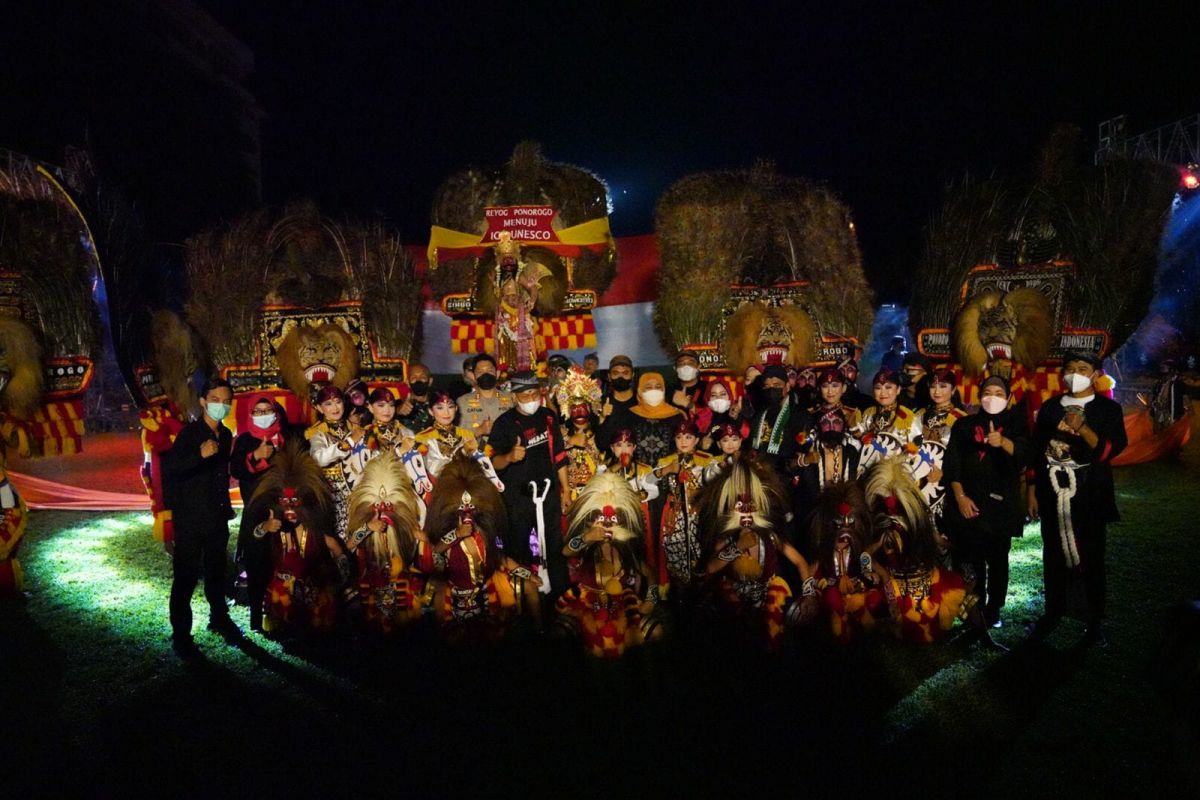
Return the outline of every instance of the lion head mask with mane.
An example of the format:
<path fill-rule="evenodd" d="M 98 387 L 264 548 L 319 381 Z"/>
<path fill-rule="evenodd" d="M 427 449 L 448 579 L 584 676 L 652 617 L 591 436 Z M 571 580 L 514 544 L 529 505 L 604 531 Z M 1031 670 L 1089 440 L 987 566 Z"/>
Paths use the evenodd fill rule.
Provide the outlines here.
<path fill-rule="evenodd" d="M 299 323 L 285 335 L 278 348 L 277 361 L 281 378 L 285 386 L 299 397 L 308 397 L 310 385 L 316 383 L 331 383 L 344 390 L 358 374 L 359 368 L 358 354 L 354 340 L 344 329 L 333 323 L 325 323 L 315 327 Z"/>
<path fill-rule="evenodd" d="M 816 327 L 811 317 L 797 305 L 769 306 L 759 302 L 750 302 L 739 307 L 726 323 L 725 355 L 728 368 L 735 374 L 741 374 L 751 365 L 761 367 L 773 363 L 800 367 L 810 362 L 813 355 L 813 343 Z"/>
<path fill-rule="evenodd" d="M 1052 312 L 1049 299 L 1042 293 L 1030 287 L 1020 287 L 1006 293 L 994 290 L 983 291 L 970 298 L 959 313 L 953 328 L 953 348 L 957 359 L 968 375 L 977 376 L 989 367 L 1003 372 L 1005 367 L 1014 362 L 1033 369 L 1041 364 L 1049 354 L 1053 338 Z"/>
<path fill-rule="evenodd" d="M 18 418 L 29 419 L 37 409 L 43 387 L 43 377 L 41 361 L 41 349 L 33 332 L 27 325 L 17 319 L 0 317 L 0 409 Z"/>

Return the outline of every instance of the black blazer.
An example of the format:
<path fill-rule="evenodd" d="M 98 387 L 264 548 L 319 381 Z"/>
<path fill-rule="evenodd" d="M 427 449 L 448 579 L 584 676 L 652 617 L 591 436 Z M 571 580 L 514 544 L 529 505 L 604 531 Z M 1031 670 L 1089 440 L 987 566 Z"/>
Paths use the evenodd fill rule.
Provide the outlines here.
<path fill-rule="evenodd" d="M 200 525 L 228 522 L 234 515 L 229 495 L 229 467 L 232 444 L 232 433 L 223 425 L 218 425 L 215 433 L 202 418 L 188 424 L 181 430 L 171 448 L 163 456 L 164 491 L 166 503 L 177 526 Z M 207 440 L 217 440 L 218 452 L 207 459 L 200 456 L 200 445 Z"/>
<path fill-rule="evenodd" d="M 1123 411 L 1119 403 L 1097 394 L 1083 407 L 1087 426 L 1098 435 L 1096 448 L 1089 448 L 1082 437 L 1056 430 L 1065 413 L 1061 396 L 1047 401 L 1038 412 L 1033 439 L 1032 465 L 1034 469 L 1039 506 L 1049 510 L 1056 497 L 1049 480 L 1049 464 L 1046 454 L 1053 441 L 1069 447 L 1072 459 L 1088 468 L 1077 473 L 1078 489 L 1071 503 L 1074 507 L 1087 510 L 1096 522 L 1105 523 L 1118 520 L 1111 461 L 1123 451 L 1128 444 Z"/>

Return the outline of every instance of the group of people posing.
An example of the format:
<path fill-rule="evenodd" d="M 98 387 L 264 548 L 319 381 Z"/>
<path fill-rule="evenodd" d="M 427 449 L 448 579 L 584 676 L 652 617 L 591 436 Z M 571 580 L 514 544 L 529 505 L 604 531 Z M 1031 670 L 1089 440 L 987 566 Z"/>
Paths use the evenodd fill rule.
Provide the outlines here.
<path fill-rule="evenodd" d="M 774 650 L 794 626 L 817 627 L 844 641 L 881 626 L 915 642 L 939 640 L 960 618 L 981 637 L 1002 624 L 1011 543 L 1029 518 L 1042 519 L 1047 604 L 1037 634 L 1050 631 L 1067 610 L 1068 586 L 1080 577 L 1087 592 L 1088 636 L 1102 639 L 1105 529 L 1116 516 L 1110 462 L 1125 446 L 1121 408 L 1092 385 L 1101 363 L 1090 355 L 1068 356 L 1061 365 L 1068 394 L 1046 400 L 1035 418 L 998 375 L 981 380 L 978 408 L 964 408 L 955 371 L 912 353 L 873 376 L 871 396 L 859 391 L 855 361 L 799 370 L 775 362 L 749 368 L 743 376 L 701 375 L 695 354 L 683 350 L 669 379 L 618 354 L 603 373 L 593 353 L 579 367 L 560 355 L 550 357 L 547 381 L 528 371 L 503 377 L 489 354 L 468 358 L 459 388 L 434 388 L 428 368 L 414 364 L 401 388 L 324 385 L 312 397 L 319 421 L 306 429 L 288 427 L 282 410 L 269 396 L 255 399 L 248 426 L 235 439 L 223 422 L 233 400 L 229 384 L 214 380 L 201 401 L 204 416 L 184 428 L 162 461 L 175 532 L 171 620 L 176 651 L 195 657 L 189 598 L 203 573 L 212 630 L 240 636 L 227 611 L 225 569 L 232 475 L 246 504 L 236 554 L 247 575 L 251 628 L 286 637 L 344 626 L 387 633 L 432 618 L 451 639 L 499 638 L 515 624 L 579 639 L 594 656 L 614 657 L 679 625 L 719 626 Z"/>

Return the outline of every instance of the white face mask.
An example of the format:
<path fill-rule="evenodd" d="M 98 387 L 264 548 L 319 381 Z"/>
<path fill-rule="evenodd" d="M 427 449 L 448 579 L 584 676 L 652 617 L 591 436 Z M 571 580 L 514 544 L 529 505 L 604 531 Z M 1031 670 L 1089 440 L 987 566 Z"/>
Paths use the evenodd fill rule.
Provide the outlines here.
<path fill-rule="evenodd" d="M 1092 377 L 1082 375 L 1075 373 L 1067 374 L 1064 379 L 1069 392 L 1073 393 L 1077 393 L 1085 390 L 1092 385 Z"/>
<path fill-rule="evenodd" d="M 257 428 L 264 429 L 270 428 L 275 423 L 277 416 L 274 412 L 266 415 L 258 415 L 252 416 L 252 422 Z"/>
<path fill-rule="evenodd" d="M 1006 398 L 995 396 L 986 396 L 981 399 L 981 406 L 986 413 L 994 415 L 1000 413 L 1006 409 L 1008 403 Z"/>
<path fill-rule="evenodd" d="M 536 400 L 530 400 L 532 401 L 518 403 L 518 406 L 521 412 L 527 415 L 533 414 L 541 405 L 540 401 Z"/>
<path fill-rule="evenodd" d="M 689 382 L 693 380 L 697 377 L 698 371 L 696 367 L 688 365 L 684 365 L 676 369 L 677 374 L 680 379 L 685 382 Z"/>
<path fill-rule="evenodd" d="M 730 400 L 726 398 L 714 398 L 709 401 L 708 406 L 711 410 L 717 413 L 725 413 L 730 409 L 731 405 Z"/>
<path fill-rule="evenodd" d="M 665 391 L 658 389 L 652 389 L 642 392 L 642 400 L 649 406 L 654 407 L 659 405 L 664 401 L 665 395 Z"/>

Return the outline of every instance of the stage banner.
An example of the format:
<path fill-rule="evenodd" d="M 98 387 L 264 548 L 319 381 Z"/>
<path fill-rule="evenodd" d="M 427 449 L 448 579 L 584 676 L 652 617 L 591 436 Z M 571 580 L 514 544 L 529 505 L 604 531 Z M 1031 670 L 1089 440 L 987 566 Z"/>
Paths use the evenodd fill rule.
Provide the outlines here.
<path fill-rule="evenodd" d="M 551 353 L 566 350 L 595 347 L 597 343 L 595 323 L 591 311 L 540 319 L 540 334 L 546 351 Z M 451 353 L 461 355 L 489 352 L 494 351 L 493 320 L 476 318 L 451 319 Z"/>

